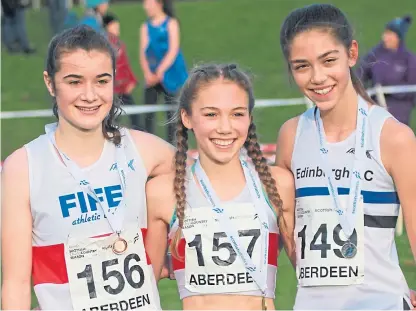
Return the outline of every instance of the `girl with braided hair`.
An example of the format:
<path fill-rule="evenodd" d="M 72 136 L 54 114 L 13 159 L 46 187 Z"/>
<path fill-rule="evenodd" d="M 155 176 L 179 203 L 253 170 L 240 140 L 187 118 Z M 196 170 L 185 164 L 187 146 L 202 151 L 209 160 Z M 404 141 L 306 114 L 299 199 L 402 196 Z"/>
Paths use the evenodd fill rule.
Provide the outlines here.
<path fill-rule="evenodd" d="M 179 110 L 177 114 L 177 150 L 175 158 L 176 173 L 154 178 L 147 183 L 148 227 L 147 250 L 152 262 L 156 277 L 160 275 L 164 260 L 168 231 L 173 268 L 184 310 L 209 309 L 274 309 L 273 300 L 275 296 L 277 261 L 279 249 L 279 234 L 283 236 L 287 249 L 291 249 L 291 238 L 289 233 L 293 231 L 293 219 L 286 218 L 284 210 L 293 208 L 294 200 L 293 177 L 289 171 L 276 167 L 268 167 L 260 149 L 252 114 L 254 103 L 253 89 L 249 77 L 234 64 L 226 65 L 202 65 L 192 71 L 179 96 Z M 188 130 L 195 135 L 199 157 L 193 164 L 187 166 Z"/>

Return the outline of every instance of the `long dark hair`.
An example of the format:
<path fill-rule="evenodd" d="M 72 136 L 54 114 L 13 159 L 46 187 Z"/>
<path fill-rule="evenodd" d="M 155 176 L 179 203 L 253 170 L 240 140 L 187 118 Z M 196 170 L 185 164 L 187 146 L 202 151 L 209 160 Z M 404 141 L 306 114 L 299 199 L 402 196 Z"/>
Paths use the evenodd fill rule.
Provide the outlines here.
<path fill-rule="evenodd" d="M 168 16 L 174 18 L 175 16 L 173 6 L 173 0 L 157 0 L 163 4 L 163 12 Z"/>

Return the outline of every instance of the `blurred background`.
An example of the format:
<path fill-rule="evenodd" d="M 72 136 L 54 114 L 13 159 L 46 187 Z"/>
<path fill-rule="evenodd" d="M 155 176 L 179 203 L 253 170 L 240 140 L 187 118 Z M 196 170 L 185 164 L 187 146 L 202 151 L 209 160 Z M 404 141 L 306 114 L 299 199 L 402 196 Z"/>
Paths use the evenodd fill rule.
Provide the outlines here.
<path fill-rule="evenodd" d="M 204 62 L 236 62 L 251 73 L 254 78 L 255 96 L 264 106 L 255 108 L 255 118 L 261 142 L 266 145 L 275 143 L 278 131 L 284 121 L 303 112 L 307 106 L 294 85 L 290 81 L 279 45 L 279 28 L 285 16 L 294 9 L 314 2 L 303 0 L 186 0 L 174 2 L 174 10 L 180 24 L 181 48 L 188 67 Z M 85 1 L 52 0 L 20 1 L 18 8 L 7 8 L 7 0 L 2 0 L 1 106 L 1 160 L 5 159 L 11 152 L 44 132 L 44 125 L 55 120 L 51 117 L 33 117 L 34 113 L 26 113 L 26 117 L 19 117 L 18 111 L 49 109 L 51 115 L 51 100 L 44 85 L 42 76 L 48 43 L 61 24 L 74 22 L 83 14 Z M 416 18 L 416 0 L 338 0 L 321 2 L 331 3 L 342 9 L 348 16 L 355 29 L 361 56 L 366 55 L 386 37 L 386 25 L 393 20 L 393 26 L 388 29 L 396 34 L 401 44 L 405 43 L 410 56 L 416 52 L 416 25 L 406 27 L 394 24 L 395 18 L 409 15 Z M 137 108 L 144 103 L 144 79 L 139 63 L 139 27 L 147 18 L 140 1 L 112 0 L 109 4 L 108 11 L 116 15 L 120 24 L 120 38 L 126 45 L 126 50 L 132 70 L 138 82 L 131 93 Z M 283 253 L 279 260 L 276 308 L 281 309 L 291 309 L 296 291 L 296 280 L 294 271 Z M 416 268 L 405 232 L 397 236 L 397 244 L 402 268 L 410 287 L 416 288 Z M 163 309 L 181 309 L 175 281 L 163 280 L 159 285 Z M 416 119 L 413 107 L 415 103 L 414 93 L 379 96 L 378 100 L 388 104 L 390 100 L 405 98 L 411 107 L 406 112 L 411 127 L 416 130 Z M 157 112 L 154 133 L 166 139 L 165 112 Z M 416 77 L 416 68 L 409 68 L 405 60 L 401 69 L 410 78 Z M 391 81 L 386 85 L 416 85 L 411 80 Z M 385 78 L 367 80 L 368 87 L 373 87 L 375 82 L 383 84 Z M 124 115 L 121 122 L 129 127 L 134 120 Z M 143 127 L 143 117 L 133 126 Z M 278 101 L 281 99 L 296 99 L 291 101 Z M 378 57 L 379 53 L 369 53 Z M 394 70 L 385 73 L 389 76 Z M 163 104 L 161 97 L 159 104 Z"/>

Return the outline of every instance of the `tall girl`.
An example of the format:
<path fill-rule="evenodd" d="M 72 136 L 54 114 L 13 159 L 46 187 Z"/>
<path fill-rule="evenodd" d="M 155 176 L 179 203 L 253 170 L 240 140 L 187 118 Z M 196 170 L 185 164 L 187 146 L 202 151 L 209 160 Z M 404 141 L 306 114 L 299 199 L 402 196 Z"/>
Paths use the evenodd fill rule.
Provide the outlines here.
<path fill-rule="evenodd" d="M 283 22 L 280 35 L 281 47 L 288 64 L 289 70 L 301 92 L 317 105 L 301 115 L 288 121 L 282 126 L 278 140 L 277 165 L 291 170 L 295 178 L 296 194 L 295 218 L 296 266 L 298 285 L 295 309 L 382 310 L 409 310 L 411 304 L 409 288 L 399 265 L 394 237 L 395 227 L 400 205 L 403 209 L 407 232 L 413 254 L 416 259 L 416 161 L 416 142 L 413 130 L 398 122 L 384 109 L 374 104 L 352 70 L 358 59 L 358 43 L 354 40 L 352 28 L 344 14 L 336 7 L 326 4 L 315 4 L 292 11 Z"/>

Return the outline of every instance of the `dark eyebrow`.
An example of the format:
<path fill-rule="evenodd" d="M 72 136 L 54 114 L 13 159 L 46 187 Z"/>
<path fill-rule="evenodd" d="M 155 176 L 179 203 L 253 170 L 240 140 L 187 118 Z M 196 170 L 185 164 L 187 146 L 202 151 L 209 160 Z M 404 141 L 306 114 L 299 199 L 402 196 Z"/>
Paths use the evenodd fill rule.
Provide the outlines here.
<path fill-rule="evenodd" d="M 70 74 L 63 77 L 65 78 L 62 79 L 70 78 L 81 79 L 82 77 L 82 76 L 74 74 Z"/>
<path fill-rule="evenodd" d="M 319 56 L 318 55 L 318 59 L 320 59 L 324 58 L 333 53 L 339 53 L 339 51 L 337 50 L 331 50 L 327 52 L 326 52 Z M 291 60 L 290 63 L 305 63 L 308 61 L 306 60 L 301 59 L 297 59 L 295 60 Z"/>
<path fill-rule="evenodd" d="M 82 77 L 81 75 L 73 74 L 69 74 L 64 77 L 64 79 L 69 78 L 81 79 Z M 111 79 L 112 75 L 108 73 L 103 73 L 98 75 L 95 77 L 99 78 L 106 77 L 110 77 Z"/>
<path fill-rule="evenodd" d="M 329 55 L 333 53 L 339 53 L 339 51 L 337 50 L 331 50 L 319 56 L 318 59 L 320 59 L 324 58 Z"/>
<path fill-rule="evenodd" d="M 98 77 L 96 78 L 109 77 L 110 77 L 111 79 L 112 75 L 108 73 L 104 73 L 96 76 Z"/>
<path fill-rule="evenodd" d="M 201 108 L 201 110 L 208 109 L 215 110 L 219 110 L 219 108 L 213 107 L 205 107 Z M 241 109 L 244 110 L 248 110 L 248 108 L 246 107 L 237 107 L 232 109 L 233 110 L 237 110 Z"/>
<path fill-rule="evenodd" d="M 214 107 L 206 106 L 208 107 L 202 107 L 201 110 L 208 109 L 214 110 L 218 110 L 218 108 Z"/>

